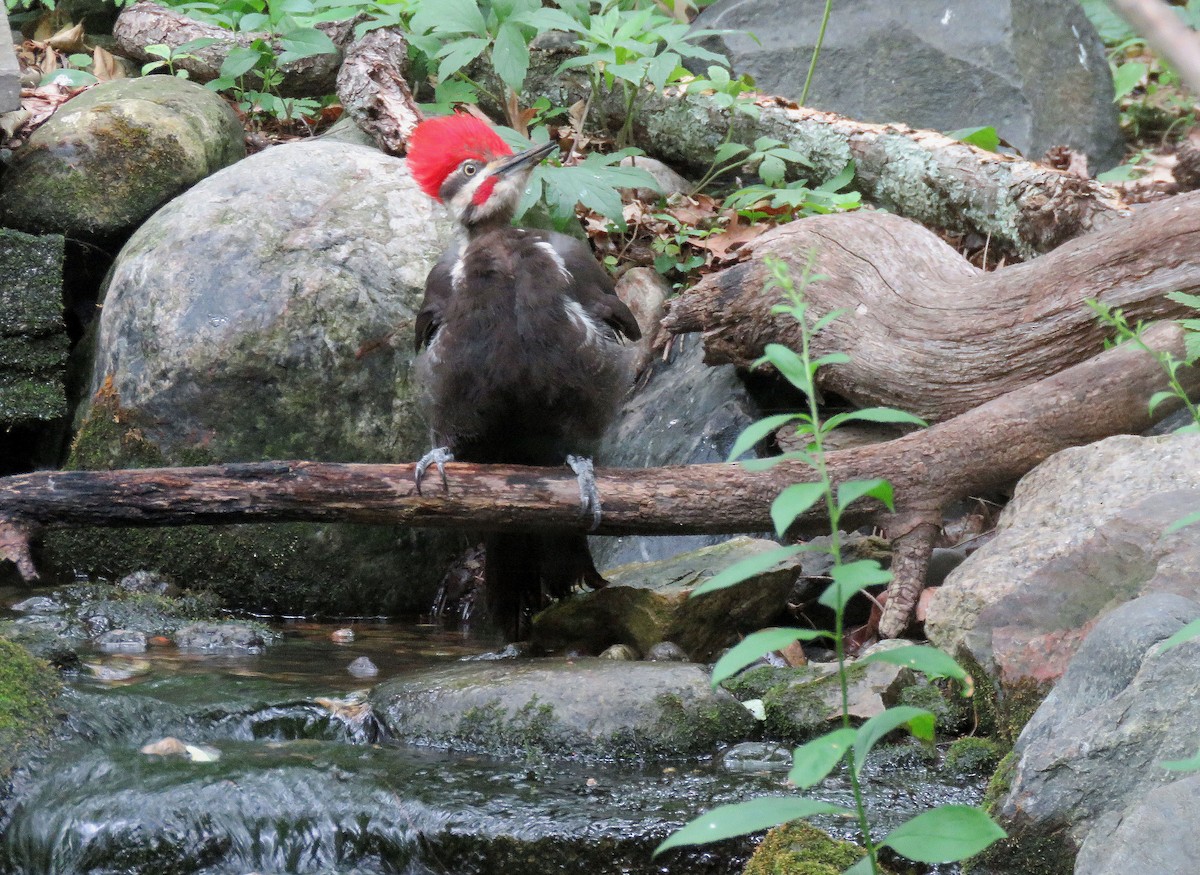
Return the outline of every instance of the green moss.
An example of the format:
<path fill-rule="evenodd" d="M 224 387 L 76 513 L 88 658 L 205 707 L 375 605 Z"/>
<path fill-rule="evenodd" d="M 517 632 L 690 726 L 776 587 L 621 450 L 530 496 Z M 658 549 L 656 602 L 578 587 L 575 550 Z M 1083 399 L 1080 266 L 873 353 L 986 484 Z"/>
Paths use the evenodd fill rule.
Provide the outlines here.
<path fill-rule="evenodd" d="M 936 731 L 942 736 L 959 734 L 970 724 L 972 709 L 971 699 L 961 696 L 957 690 L 957 685 L 947 680 L 932 682 L 922 680 L 901 690 L 897 704 L 922 708 L 933 713 L 936 719 Z"/>
<path fill-rule="evenodd" d="M 513 754 L 531 756 L 559 752 L 562 747 L 562 734 L 551 705 L 539 702 L 536 696 L 511 715 L 498 698 L 484 706 L 469 708 L 459 720 L 452 737 L 457 744 L 472 749 L 498 754 Z"/>
<path fill-rule="evenodd" d="M 981 804 L 984 809 L 994 816 L 998 813 L 999 806 L 1010 790 L 1012 778 L 1015 772 L 1016 761 L 1013 752 L 1009 751 L 998 762 L 985 790 Z"/>
<path fill-rule="evenodd" d="M 728 701 L 697 706 L 687 704 L 678 694 L 666 693 L 655 698 L 659 711 L 657 725 L 642 739 L 613 738 L 611 743 L 614 756 L 634 757 L 654 755 L 691 754 L 714 750 L 720 744 L 747 738 L 755 729 L 756 722 L 745 708 Z"/>
<path fill-rule="evenodd" d="M 723 682 L 722 686 L 740 700 L 763 699 L 773 688 L 786 686 L 794 676 L 794 672 L 789 669 L 773 666 L 763 665 L 746 670 Z"/>
<path fill-rule="evenodd" d="M 801 821 L 797 821 L 776 827 L 769 831 L 744 868 L 743 875 L 839 875 L 866 855 L 864 849 L 848 842 L 833 839 L 821 830 Z"/>
<path fill-rule="evenodd" d="M 52 702 L 62 686 L 56 674 L 45 662 L 33 657 L 18 645 L 4 638 L 0 638 L 0 779 L 6 778 L 24 755 L 47 741 L 54 727 L 55 713 Z"/>
<path fill-rule="evenodd" d="M 944 766 L 949 771 L 963 775 L 987 775 L 993 773 L 1007 749 L 1002 743 L 992 739 L 977 737 L 964 737 L 953 742 L 946 751 Z"/>
<path fill-rule="evenodd" d="M 993 844 L 986 851 L 962 863 L 963 875 L 974 873 L 1018 872 L 1022 875 L 1074 875 L 1078 848 L 1068 835 L 1067 824 L 1042 822 L 1035 825 L 1020 823 L 1003 824 L 1009 836 Z"/>
<path fill-rule="evenodd" d="M 954 655 L 959 664 L 971 675 L 974 687 L 972 722 L 978 735 L 995 738 L 1009 748 L 1013 745 L 1023 728 L 1050 690 L 1050 684 L 1042 684 L 1026 679 L 1001 687 L 974 658 L 965 648 L 960 648 Z"/>

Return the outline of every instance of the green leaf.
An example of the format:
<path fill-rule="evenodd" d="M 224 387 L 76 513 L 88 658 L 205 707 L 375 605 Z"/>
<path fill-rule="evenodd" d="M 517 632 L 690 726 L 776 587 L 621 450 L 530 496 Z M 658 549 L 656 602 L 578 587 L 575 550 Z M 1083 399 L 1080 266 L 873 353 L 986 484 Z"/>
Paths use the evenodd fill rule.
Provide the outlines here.
<path fill-rule="evenodd" d="M 1173 522 L 1164 530 L 1164 534 L 1170 534 L 1187 526 L 1200 522 L 1200 510 L 1187 515 L 1180 519 Z"/>
<path fill-rule="evenodd" d="M 1162 390 L 1154 393 L 1149 400 L 1148 405 L 1149 412 L 1153 412 L 1162 402 L 1178 398 L 1174 392 L 1166 390 Z"/>
<path fill-rule="evenodd" d="M 923 645 L 911 645 L 873 652 L 858 660 L 856 664 L 863 665 L 875 662 L 881 662 L 905 667 L 921 672 L 931 678 L 950 678 L 961 682 L 968 678 L 967 672 L 951 657 L 945 653 L 932 647 Z"/>
<path fill-rule="evenodd" d="M 784 488 L 772 503 L 770 513 L 777 535 L 782 537 L 797 518 L 825 496 L 826 484 L 821 481 L 811 483 L 794 483 Z"/>
<path fill-rule="evenodd" d="M 947 133 L 948 137 L 970 144 L 988 151 L 996 152 L 1000 145 L 1000 139 L 994 127 L 988 126 L 961 129 Z"/>
<path fill-rule="evenodd" d="M 1130 61 L 1116 67 L 1113 73 L 1114 96 L 1112 100 L 1117 101 L 1129 94 L 1144 81 L 1149 71 L 1148 65 L 1142 62 Z"/>
<path fill-rule="evenodd" d="M 252 47 L 238 46 L 230 50 L 221 64 L 220 71 L 221 78 L 227 78 L 235 80 L 252 70 L 260 59 L 260 52 Z"/>
<path fill-rule="evenodd" d="M 487 33 L 487 26 L 476 0 L 435 0 L 435 2 L 422 2 L 410 21 L 410 26 L 413 32 L 420 34 L 432 31 L 439 33 L 463 33 L 481 36 Z"/>
<path fill-rule="evenodd" d="M 1183 760 L 1160 761 L 1159 765 L 1163 768 L 1172 771 L 1194 771 L 1200 768 L 1200 751 L 1199 751 L 1191 757 Z"/>
<path fill-rule="evenodd" d="M 753 633 L 731 648 L 717 661 L 712 673 L 712 685 L 715 689 L 722 681 L 732 676 L 753 663 L 768 653 L 785 648 L 798 640 L 809 641 L 824 637 L 831 637 L 825 631 L 796 628 L 774 628 Z"/>
<path fill-rule="evenodd" d="M 854 744 L 854 762 L 856 773 L 860 773 L 868 755 L 875 745 L 890 733 L 902 727 L 907 727 L 912 735 L 922 740 L 934 741 L 935 714 L 927 710 L 911 706 L 894 706 L 871 718 L 857 729 Z"/>
<path fill-rule="evenodd" d="M 839 191 L 852 182 L 855 175 L 855 163 L 851 160 L 846 165 L 838 174 L 823 183 L 817 187 L 817 191 L 830 193 Z"/>
<path fill-rule="evenodd" d="M 788 347 L 778 343 L 769 343 L 764 348 L 764 354 L 755 364 L 769 362 L 792 384 L 806 393 L 810 393 L 812 389 L 812 379 L 800 356 Z"/>
<path fill-rule="evenodd" d="M 1157 653 L 1161 653 L 1200 637 L 1200 619 L 1196 619 L 1188 623 L 1157 645 Z"/>
<path fill-rule="evenodd" d="M 735 585 L 753 577 L 774 569 L 784 561 L 804 550 L 804 545 L 790 545 L 764 551 L 741 560 L 710 578 L 691 592 L 690 597 L 695 597 Z"/>
<path fill-rule="evenodd" d="M 979 853 L 996 841 L 1007 836 L 1004 830 L 994 823 L 982 809 L 961 805 L 944 805 L 918 815 L 892 831 L 880 843 L 915 861 L 925 863 L 942 863 L 959 861 Z"/>
<path fill-rule="evenodd" d="M 844 608 L 849 599 L 862 590 L 868 587 L 888 583 L 891 579 L 890 572 L 882 568 L 876 560 L 864 559 L 834 566 L 831 572 L 833 581 L 820 596 L 819 602 L 828 607 L 839 610 Z"/>
<path fill-rule="evenodd" d="M 172 48 L 165 44 L 155 44 L 145 46 L 143 50 L 148 54 L 159 58 L 168 59 L 172 58 Z"/>
<path fill-rule="evenodd" d="M 727 460 L 731 462 L 736 460 L 747 452 L 752 450 L 756 445 L 782 427 L 797 419 L 797 414 L 790 413 L 770 416 L 757 421 L 746 427 L 739 436 L 730 451 Z"/>
<path fill-rule="evenodd" d="M 97 83 L 99 78 L 89 72 L 76 69 L 58 69 L 45 74 L 39 82 L 39 86 L 44 86 L 52 83 L 74 87 L 80 87 Z"/>
<path fill-rule="evenodd" d="M 438 53 L 440 60 L 437 76 L 440 81 L 448 78 L 481 55 L 488 45 L 488 39 L 477 37 L 468 37 L 446 44 Z"/>
<path fill-rule="evenodd" d="M 670 848 L 686 845 L 701 844 L 756 832 L 796 819 L 825 814 L 849 814 L 848 810 L 833 804 L 798 798 L 772 796 L 755 798 L 748 801 L 719 806 L 692 821 L 671 835 L 655 849 L 654 856 Z"/>
<path fill-rule="evenodd" d="M 759 164 L 758 173 L 765 183 L 771 186 L 779 186 L 785 181 L 786 165 L 782 159 L 773 155 L 766 155 Z"/>
<path fill-rule="evenodd" d="M 894 510 L 894 504 L 892 486 L 886 479 L 877 479 L 858 481 L 849 481 L 839 484 L 837 492 L 837 501 L 839 508 L 846 508 L 857 499 L 867 496 L 875 498 L 883 503 L 890 510 Z"/>
<path fill-rule="evenodd" d="M 528 47 L 519 26 L 507 22 L 499 27 L 492 50 L 493 67 L 503 82 L 516 92 L 520 91 L 528 70 L 530 56 Z"/>
<path fill-rule="evenodd" d="M 1200 310 L 1200 296 L 1179 291 L 1175 291 L 1167 294 L 1166 296 L 1169 300 Z"/>
<path fill-rule="evenodd" d="M 834 428 L 846 422 L 853 421 L 865 421 L 888 424 L 909 424 L 924 427 L 928 424 L 922 419 L 912 414 L 892 408 L 882 407 L 875 407 L 849 411 L 831 416 L 827 421 L 830 428 Z"/>
<path fill-rule="evenodd" d="M 824 780 L 843 758 L 855 739 L 856 731 L 848 726 L 830 732 L 818 737 L 795 749 L 793 756 L 793 766 L 788 776 L 789 781 L 802 789 L 813 786 Z"/>
<path fill-rule="evenodd" d="M 176 55 L 191 52 L 211 46 L 220 42 L 220 39 L 209 37 L 191 39 L 175 48 Z"/>
<path fill-rule="evenodd" d="M 581 24 L 561 9 L 541 8 L 536 10 L 524 12 L 512 17 L 511 21 L 533 27 L 540 33 L 555 30 L 570 32 L 582 30 Z"/>
<path fill-rule="evenodd" d="M 299 28 L 282 35 L 280 42 L 284 50 L 279 54 L 277 59 L 280 64 L 290 63 L 305 58 L 325 54 L 336 54 L 338 50 L 329 36 L 322 31 L 315 28 Z"/>
<path fill-rule="evenodd" d="M 869 855 L 864 855 L 852 866 L 841 874 L 843 875 L 875 875 L 876 870 Z"/>

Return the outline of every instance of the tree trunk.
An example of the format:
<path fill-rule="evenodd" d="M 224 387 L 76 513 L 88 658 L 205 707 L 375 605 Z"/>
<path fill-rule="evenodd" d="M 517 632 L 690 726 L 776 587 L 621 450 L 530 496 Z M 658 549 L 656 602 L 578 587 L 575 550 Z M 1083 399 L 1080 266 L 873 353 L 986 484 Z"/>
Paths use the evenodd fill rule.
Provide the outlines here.
<path fill-rule="evenodd" d="M 791 317 L 770 312 L 780 293 L 765 290 L 768 255 L 785 260 L 798 281 L 812 251 L 821 278 L 804 290 L 815 318 L 838 308 L 845 312 L 814 339 L 815 353 L 845 352 L 852 361 L 823 369 L 819 385 L 862 406 L 886 405 L 906 410 L 933 422 L 942 421 L 1094 355 L 1109 335 L 1084 301 L 1090 298 L 1124 309 L 1131 323 L 1192 314 L 1189 308 L 1162 297 L 1173 289 L 1200 293 L 1200 193 L 1188 193 L 1144 208 L 1119 226 L 1080 238 L 1032 261 L 984 273 L 972 266 L 934 235 L 908 220 L 887 214 L 867 212 L 816 217 L 779 227 L 750 242 L 748 261 L 708 276 L 673 300 L 663 326 L 675 333 L 703 331 L 707 362 L 749 366 L 771 341 L 799 348 L 798 326 Z"/>
<path fill-rule="evenodd" d="M 27 579 L 36 576 L 29 544 L 42 526 L 149 526 L 286 521 L 339 521 L 500 530 L 588 529 L 591 517 L 580 508 L 577 480 L 568 470 L 448 464 L 448 491 L 434 485 L 418 496 L 412 481 L 413 466 L 288 462 L 261 462 L 190 468 L 95 472 L 73 471 L 43 472 L 0 478 L 0 557 L 13 561 Z M 1142 432 L 1154 422 L 1145 401 L 1166 383 L 1155 357 L 1125 344 L 934 427 L 885 443 L 829 453 L 828 463 L 834 482 L 882 477 L 891 481 L 898 499 L 894 514 L 871 500 L 857 502 L 845 519 L 847 526 L 878 524 L 890 538 L 905 539 L 881 629 L 890 637 L 903 631 L 921 588 L 929 548 L 928 529 L 941 524 L 941 509 L 955 500 L 1010 484 L 1052 453 L 1114 434 Z M 769 504 L 787 483 L 813 480 L 810 468 L 791 461 L 755 473 L 733 463 L 636 470 L 607 469 L 596 472 L 604 512 L 599 534 L 672 534 L 759 531 L 771 527 Z M 1184 355 L 1183 330 L 1170 322 L 1148 329 L 1144 339 L 1154 349 Z M 788 534 L 794 537 L 828 531 L 821 512 L 809 511 Z M 1188 390 L 1200 389 L 1200 374 L 1184 369 L 1180 375 Z"/>

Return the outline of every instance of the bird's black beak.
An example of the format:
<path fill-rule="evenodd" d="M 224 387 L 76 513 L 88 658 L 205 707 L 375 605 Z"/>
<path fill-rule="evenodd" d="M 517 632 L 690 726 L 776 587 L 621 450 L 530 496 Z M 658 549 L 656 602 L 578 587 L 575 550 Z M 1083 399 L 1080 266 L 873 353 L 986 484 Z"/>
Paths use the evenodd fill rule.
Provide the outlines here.
<path fill-rule="evenodd" d="M 516 154 L 504 160 L 494 167 L 493 173 L 499 175 L 508 173 L 532 166 L 557 149 L 557 142 L 552 141 Z"/>

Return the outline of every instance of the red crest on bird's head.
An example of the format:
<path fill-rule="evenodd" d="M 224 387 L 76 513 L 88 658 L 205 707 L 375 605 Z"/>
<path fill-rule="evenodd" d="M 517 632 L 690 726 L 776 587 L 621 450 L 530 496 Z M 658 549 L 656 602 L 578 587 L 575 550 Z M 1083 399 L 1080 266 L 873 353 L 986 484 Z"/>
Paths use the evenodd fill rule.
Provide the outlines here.
<path fill-rule="evenodd" d="M 425 120 L 416 127 L 407 144 L 407 161 L 411 175 L 426 194 L 440 200 L 439 191 L 446 178 L 465 160 L 474 159 L 486 162 L 512 154 L 512 150 L 491 126 L 467 113 L 457 113 L 452 115 Z"/>

